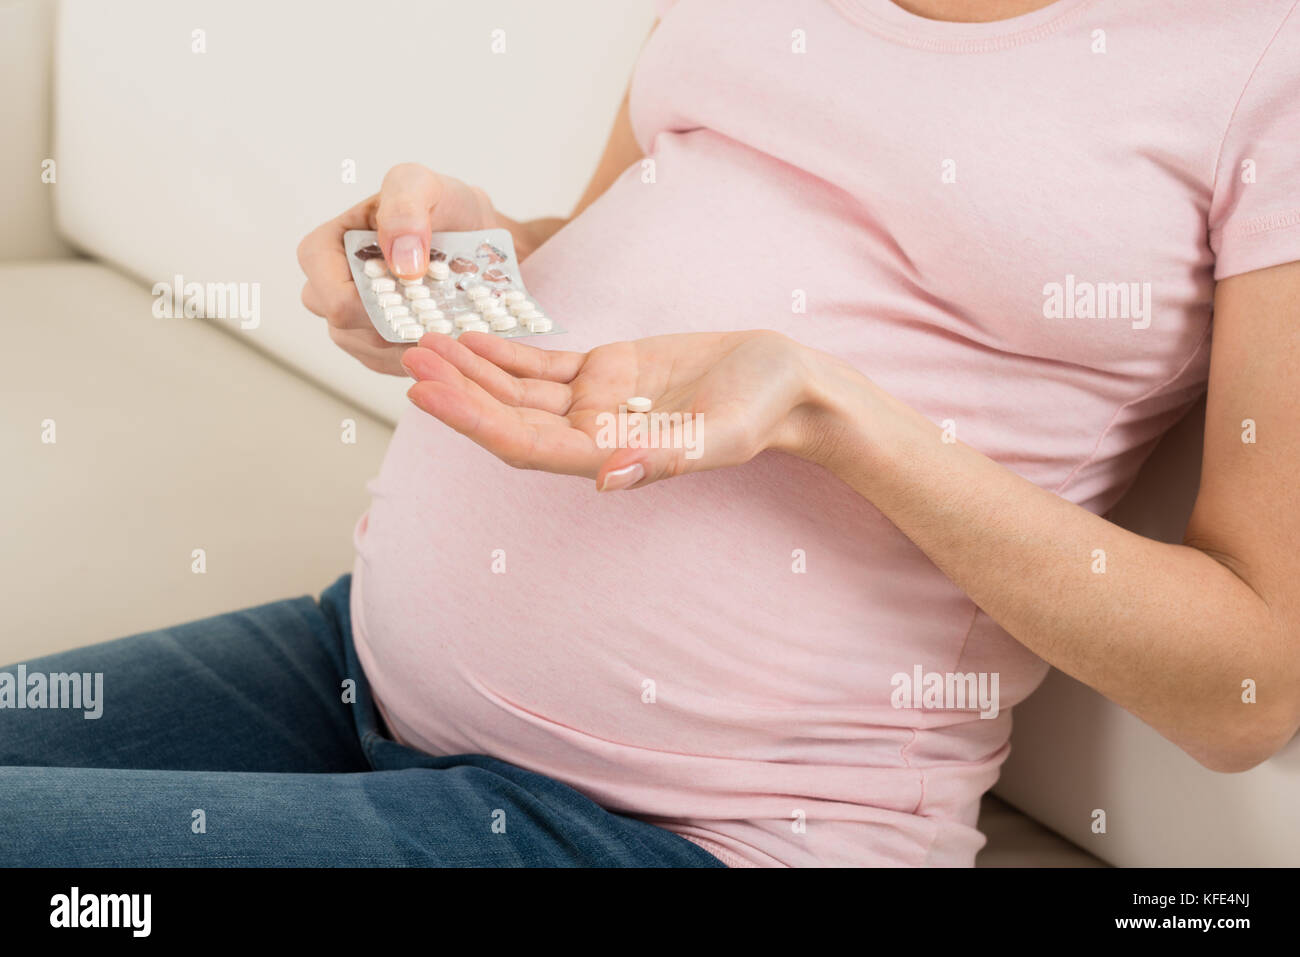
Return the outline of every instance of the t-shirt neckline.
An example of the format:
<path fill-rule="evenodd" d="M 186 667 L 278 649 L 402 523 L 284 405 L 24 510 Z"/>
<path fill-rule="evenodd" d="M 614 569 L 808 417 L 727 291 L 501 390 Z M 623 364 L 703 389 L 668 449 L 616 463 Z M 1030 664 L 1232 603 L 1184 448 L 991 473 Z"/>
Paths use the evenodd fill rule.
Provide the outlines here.
<path fill-rule="evenodd" d="M 959 22 L 928 19 L 905 9 L 892 0 L 829 0 L 844 16 L 861 26 L 897 42 L 939 52 L 974 52 L 1009 48 L 1032 42 L 1063 27 L 1077 11 L 1094 0 L 1057 0 L 1037 10 L 1009 18 L 986 22 Z"/>

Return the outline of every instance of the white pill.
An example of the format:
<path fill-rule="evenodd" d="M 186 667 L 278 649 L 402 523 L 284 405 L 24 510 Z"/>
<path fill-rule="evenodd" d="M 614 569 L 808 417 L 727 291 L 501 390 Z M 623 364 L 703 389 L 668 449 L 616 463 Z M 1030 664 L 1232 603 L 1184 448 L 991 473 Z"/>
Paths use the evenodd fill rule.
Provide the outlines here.
<path fill-rule="evenodd" d="M 423 281 L 422 277 L 413 279 L 399 278 L 401 285 L 405 287 L 423 284 L 422 283 Z"/>
<path fill-rule="evenodd" d="M 396 317 L 410 315 L 410 308 L 404 304 L 398 304 L 384 307 L 383 312 L 385 318 L 390 320 Z"/>
<path fill-rule="evenodd" d="M 519 320 L 526 323 L 534 320 L 546 318 L 542 313 L 534 308 L 532 308 L 516 314 Z"/>
<path fill-rule="evenodd" d="M 372 278 L 379 278 L 387 275 L 387 268 L 385 262 L 379 259 L 366 260 L 363 266 L 363 271 L 366 276 Z"/>
<path fill-rule="evenodd" d="M 431 261 L 428 268 L 428 275 L 436 280 L 444 280 L 448 279 L 450 272 L 448 265 L 445 261 Z"/>
<path fill-rule="evenodd" d="M 505 306 L 499 303 L 493 301 L 482 305 L 481 310 L 485 317 L 489 319 L 506 315 L 507 311 Z"/>
<path fill-rule="evenodd" d="M 410 305 L 421 318 L 436 317 L 441 315 L 438 305 L 432 298 L 424 298 L 412 301 Z"/>
<path fill-rule="evenodd" d="M 627 407 L 630 411 L 640 413 L 648 412 L 652 408 L 652 403 L 651 399 L 641 396 L 635 396 L 627 399 L 626 402 Z"/>
<path fill-rule="evenodd" d="M 395 281 L 389 278 L 372 279 L 371 286 L 372 291 L 377 294 L 391 292 L 395 291 L 396 285 Z"/>
<path fill-rule="evenodd" d="M 516 289 L 510 289 L 504 293 L 502 298 L 508 303 L 523 302 L 526 298 L 523 292 Z"/>
<path fill-rule="evenodd" d="M 479 300 L 489 295 L 491 291 L 485 286 L 481 285 L 469 286 L 465 291 L 467 296 L 473 300 Z"/>
<path fill-rule="evenodd" d="M 480 321 L 465 325 L 462 329 L 462 332 L 468 332 L 472 331 L 477 332 L 491 332 L 490 327 L 487 322 Z"/>
<path fill-rule="evenodd" d="M 462 328 L 470 324 L 483 321 L 481 316 L 473 312 L 462 312 L 453 317 L 456 325 Z"/>
<path fill-rule="evenodd" d="M 405 324 L 397 330 L 398 336 L 403 340 L 418 340 L 425 333 L 423 327 L 418 324 Z"/>
<path fill-rule="evenodd" d="M 551 320 L 544 316 L 539 316 L 528 320 L 528 328 L 531 333 L 545 333 L 551 331 L 553 325 Z"/>
<path fill-rule="evenodd" d="M 427 299 L 431 296 L 431 292 L 428 287 L 421 285 L 415 285 L 411 286 L 407 286 L 404 291 L 407 299 L 412 300 Z"/>
<path fill-rule="evenodd" d="M 503 315 L 492 318 L 490 324 L 492 331 L 506 331 L 517 327 L 518 322 L 515 317 L 507 315 Z"/>
<path fill-rule="evenodd" d="M 425 329 L 429 332 L 444 334 L 451 334 L 454 330 L 454 325 L 450 320 L 443 318 L 435 318 L 425 322 Z"/>
<path fill-rule="evenodd" d="M 535 308 L 532 303 L 525 301 L 512 301 L 507 304 L 508 311 L 517 316 L 521 315 L 526 312 L 535 311 Z"/>
<path fill-rule="evenodd" d="M 377 294 L 377 301 L 380 307 L 384 307 L 395 306 L 401 304 L 403 300 L 403 296 L 395 291 Z"/>

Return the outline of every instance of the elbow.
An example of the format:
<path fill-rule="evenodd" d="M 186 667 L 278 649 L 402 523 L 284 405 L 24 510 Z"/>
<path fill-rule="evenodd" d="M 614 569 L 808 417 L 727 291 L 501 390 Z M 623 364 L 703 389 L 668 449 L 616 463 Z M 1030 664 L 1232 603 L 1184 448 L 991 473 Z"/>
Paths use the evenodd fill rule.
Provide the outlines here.
<path fill-rule="evenodd" d="M 1241 773 L 1255 768 L 1282 750 L 1295 737 L 1299 723 L 1291 719 L 1277 720 L 1264 716 L 1258 719 L 1223 728 L 1209 740 L 1200 741 L 1193 746 L 1184 746 L 1184 750 L 1200 764 L 1210 770 L 1221 773 Z"/>

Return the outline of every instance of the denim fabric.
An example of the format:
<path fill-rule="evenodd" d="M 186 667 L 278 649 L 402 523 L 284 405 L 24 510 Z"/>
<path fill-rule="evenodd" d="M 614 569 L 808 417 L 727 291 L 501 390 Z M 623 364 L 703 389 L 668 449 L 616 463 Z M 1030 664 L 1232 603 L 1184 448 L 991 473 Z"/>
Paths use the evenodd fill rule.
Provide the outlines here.
<path fill-rule="evenodd" d="M 0 865 L 21 866 L 723 866 L 700 847 L 657 826 L 606 811 L 568 785 L 482 755 L 429 756 L 391 741 L 380 720 L 352 644 L 349 610 L 350 576 L 344 576 L 315 601 L 306 596 L 25 662 L 27 674 L 103 673 L 103 716 L 87 720 L 83 710 L 0 707 Z M 348 679 L 355 683 L 355 698 L 345 701 Z"/>

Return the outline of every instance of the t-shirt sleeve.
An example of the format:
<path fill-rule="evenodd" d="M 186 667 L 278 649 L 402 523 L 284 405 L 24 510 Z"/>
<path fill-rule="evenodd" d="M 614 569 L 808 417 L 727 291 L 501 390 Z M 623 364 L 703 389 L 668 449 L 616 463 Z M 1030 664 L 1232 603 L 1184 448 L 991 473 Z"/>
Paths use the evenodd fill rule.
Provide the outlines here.
<path fill-rule="evenodd" d="M 1215 280 L 1300 259 L 1300 0 L 1296 1 L 1260 58 L 1242 94 L 1227 129 L 1219 160 L 1209 213 L 1210 245 L 1215 257 Z"/>

